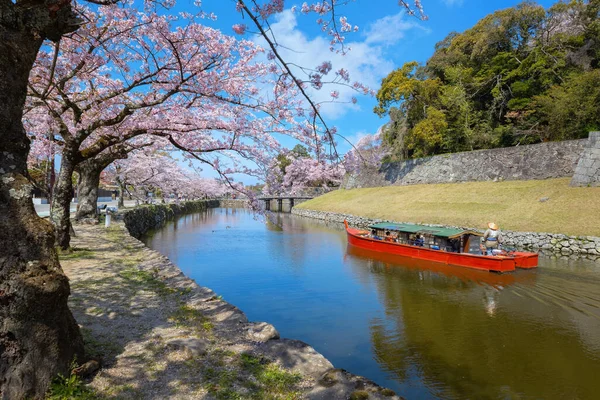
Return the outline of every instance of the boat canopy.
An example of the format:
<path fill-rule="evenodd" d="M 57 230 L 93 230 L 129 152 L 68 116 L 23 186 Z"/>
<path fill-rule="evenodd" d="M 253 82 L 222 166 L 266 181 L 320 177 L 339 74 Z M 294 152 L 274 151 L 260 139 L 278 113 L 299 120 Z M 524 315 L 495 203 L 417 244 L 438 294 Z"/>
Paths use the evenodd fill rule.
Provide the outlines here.
<path fill-rule="evenodd" d="M 454 228 L 434 227 L 422 225 L 412 224 L 379 223 L 370 226 L 371 229 L 395 231 L 407 233 L 413 233 L 426 234 L 438 237 L 447 238 L 456 238 L 465 235 L 474 235 L 481 236 L 481 234 L 475 231 L 458 229 Z"/>

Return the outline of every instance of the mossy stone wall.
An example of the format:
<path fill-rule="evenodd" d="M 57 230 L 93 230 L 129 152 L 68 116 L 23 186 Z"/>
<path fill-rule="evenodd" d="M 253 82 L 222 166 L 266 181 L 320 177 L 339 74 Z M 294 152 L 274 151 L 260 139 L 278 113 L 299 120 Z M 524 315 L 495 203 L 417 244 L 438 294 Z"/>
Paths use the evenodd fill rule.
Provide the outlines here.
<path fill-rule="evenodd" d="M 197 201 L 190 201 L 178 204 L 160 204 L 140 206 L 124 212 L 123 217 L 125 225 L 132 236 L 138 239 L 150 230 L 159 228 L 165 225 L 167 221 L 172 220 L 180 215 L 205 211 L 206 209 L 220 207 L 221 205 L 221 200 L 199 200 Z"/>

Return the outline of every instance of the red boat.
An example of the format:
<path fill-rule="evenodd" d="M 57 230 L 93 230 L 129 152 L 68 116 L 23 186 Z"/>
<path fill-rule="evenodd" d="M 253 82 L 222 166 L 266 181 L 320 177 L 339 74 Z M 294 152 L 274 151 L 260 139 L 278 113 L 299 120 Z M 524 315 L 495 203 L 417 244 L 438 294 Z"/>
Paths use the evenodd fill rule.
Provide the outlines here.
<path fill-rule="evenodd" d="M 370 226 L 371 231 L 349 228 L 347 221 L 344 221 L 350 245 L 374 251 L 436 262 L 451 265 L 502 273 L 513 271 L 517 268 L 529 269 L 538 267 L 538 253 L 495 251 L 493 255 L 482 255 L 480 247 L 480 234 L 476 232 L 450 228 L 442 228 L 411 224 L 380 223 Z"/>

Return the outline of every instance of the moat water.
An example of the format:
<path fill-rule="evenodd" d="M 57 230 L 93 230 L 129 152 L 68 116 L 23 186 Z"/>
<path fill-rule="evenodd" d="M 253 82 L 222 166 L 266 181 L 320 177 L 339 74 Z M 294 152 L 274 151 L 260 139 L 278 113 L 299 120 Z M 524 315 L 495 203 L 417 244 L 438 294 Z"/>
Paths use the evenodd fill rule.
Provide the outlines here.
<path fill-rule="evenodd" d="M 204 213 L 184 216 L 148 236 L 144 242 L 168 257 L 200 285 L 208 287 L 245 312 L 249 320 L 270 322 L 283 336 L 307 342 L 339 368 L 367 377 L 409 399 L 597 399 L 600 394 L 600 264 L 586 259 L 575 260 L 541 258 L 539 269 L 501 275 L 433 264 L 357 250 L 347 246 L 345 231 L 316 221 L 278 213 L 278 226 L 263 222 L 245 209 L 211 209 Z"/>

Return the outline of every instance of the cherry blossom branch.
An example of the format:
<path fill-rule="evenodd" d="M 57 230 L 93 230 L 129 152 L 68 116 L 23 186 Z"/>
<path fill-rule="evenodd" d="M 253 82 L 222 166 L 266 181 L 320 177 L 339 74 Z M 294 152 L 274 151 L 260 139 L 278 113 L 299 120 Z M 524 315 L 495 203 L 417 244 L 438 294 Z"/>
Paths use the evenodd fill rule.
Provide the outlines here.
<path fill-rule="evenodd" d="M 334 151 L 337 155 L 333 138 L 327 124 L 310 96 L 306 92 L 303 86 L 292 71 L 288 64 L 287 64 L 279 53 L 273 41 L 269 38 L 256 16 L 252 13 L 243 0 L 238 0 L 238 3 L 257 27 L 263 37 L 267 42 L 273 53 L 285 69 L 287 73 L 292 79 L 303 96 L 309 104 L 314 114 L 314 120 L 318 119 L 324 127 L 326 133 L 329 137 L 330 141 L 333 145 Z M 316 127 L 315 123 L 312 124 L 315 129 L 315 140 L 318 142 Z"/>

